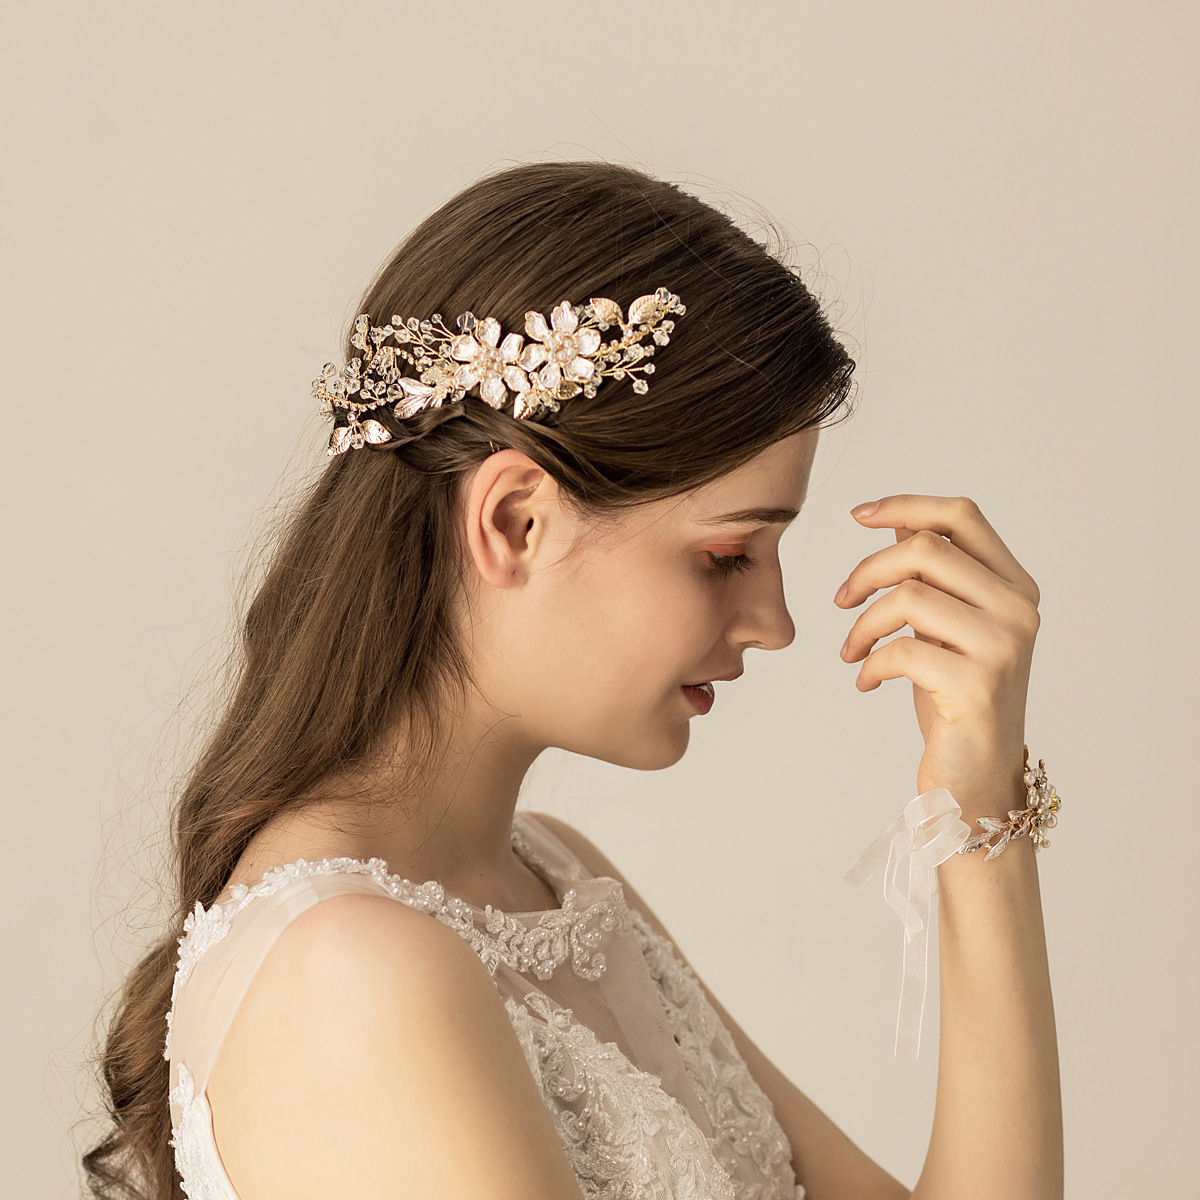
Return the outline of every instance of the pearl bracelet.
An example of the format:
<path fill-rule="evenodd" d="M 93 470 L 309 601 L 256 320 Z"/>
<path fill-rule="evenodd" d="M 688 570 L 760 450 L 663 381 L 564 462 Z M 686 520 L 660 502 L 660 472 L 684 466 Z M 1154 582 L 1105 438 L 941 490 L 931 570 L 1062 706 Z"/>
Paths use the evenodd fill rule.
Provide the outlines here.
<path fill-rule="evenodd" d="M 956 853 L 970 853 L 988 844 L 990 838 L 999 833 L 999 840 L 987 850 L 986 860 L 1000 855 L 1012 839 L 1029 834 L 1035 851 L 1049 844 L 1043 830 L 1055 826 L 1061 801 L 1052 785 L 1047 784 L 1044 759 L 1034 771 L 1029 764 L 1029 748 L 1025 746 L 1025 780 L 1030 804 L 1023 810 L 1009 811 L 1007 823 L 989 816 L 975 819 L 985 832 L 972 837 L 969 825 L 961 819 L 961 807 L 945 787 L 933 788 L 910 801 L 896 821 L 861 854 L 844 875 L 847 882 L 859 887 L 882 866 L 884 898 L 904 923 L 903 977 L 896 1029 L 895 1055 L 914 1059 L 919 1052 L 927 979 L 928 929 L 937 890 L 936 867 Z M 908 888 L 901 889 L 897 876 L 903 863 L 908 862 Z"/>
<path fill-rule="evenodd" d="M 1036 770 L 1031 768 L 1029 760 L 1030 751 L 1027 744 L 1024 748 L 1024 782 L 1027 788 L 1028 806 L 1023 810 L 1009 810 L 1007 822 L 994 817 L 979 817 L 975 822 L 986 832 L 971 837 L 956 849 L 955 853 L 970 853 L 987 845 L 993 835 L 1000 834 L 999 840 L 989 848 L 985 861 L 990 860 L 1004 851 L 1010 841 L 1029 834 L 1035 853 L 1050 843 L 1043 830 L 1056 826 L 1061 801 L 1052 784 L 1048 784 L 1044 759 L 1040 759 Z"/>

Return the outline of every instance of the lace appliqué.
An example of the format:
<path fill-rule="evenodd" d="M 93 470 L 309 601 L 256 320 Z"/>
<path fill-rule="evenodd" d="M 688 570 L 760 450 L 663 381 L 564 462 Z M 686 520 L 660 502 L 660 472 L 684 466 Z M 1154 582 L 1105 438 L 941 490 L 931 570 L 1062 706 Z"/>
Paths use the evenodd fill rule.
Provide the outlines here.
<path fill-rule="evenodd" d="M 337 856 L 313 862 L 302 858 L 270 869 L 255 885 L 238 884 L 231 887 L 231 899 L 206 910 L 200 900 L 184 920 L 164 1045 L 163 1057 L 169 1059 L 172 1020 L 178 995 L 202 954 L 227 935 L 233 917 L 257 896 L 269 896 L 302 876 L 338 873 L 369 874 L 391 897 L 437 918 L 467 940 L 493 976 L 501 963 L 519 973 L 531 972 L 539 979 L 549 979 L 568 959 L 576 975 L 591 982 L 601 978 L 606 968 L 605 954 L 598 949 L 608 932 L 623 933 L 629 929 L 629 915 L 620 884 L 610 880 L 610 896 L 586 904 L 575 887 L 564 893 L 560 909 L 548 910 L 528 925 L 489 905 L 481 910 L 447 893 L 436 879 L 417 884 L 387 871 L 387 861 L 374 857 L 367 860 Z M 511 841 L 525 860 L 547 867 L 514 821 Z M 477 918 L 483 918 L 484 930 L 478 928 Z M 584 887 L 592 880 L 579 878 Z"/>
<path fill-rule="evenodd" d="M 230 901 L 207 910 L 199 903 L 184 921 L 171 1005 L 202 955 L 228 934 L 232 920 L 254 897 L 273 894 L 302 876 L 347 872 L 370 875 L 387 894 L 444 922 L 466 939 L 493 975 L 500 963 L 543 980 L 568 960 L 581 979 L 598 980 L 605 972 L 604 933 L 634 931 L 714 1134 L 709 1138 L 681 1103 L 663 1089 L 661 1078 L 638 1069 L 614 1043 L 598 1041 L 594 1031 L 542 992 L 531 989 L 521 1004 L 506 998 L 506 1010 L 583 1193 L 590 1200 L 801 1200 L 805 1189 L 794 1182 L 788 1145 L 771 1107 L 694 978 L 636 910 L 627 908 L 619 881 L 555 867 L 554 875 L 579 883 L 564 894 L 560 909 L 539 913 L 528 925 L 489 906 L 481 910 L 447 894 L 435 880 L 417 884 L 387 872 L 384 859 L 334 858 L 311 862 L 301 859 L 269 871 L 258 884 L 232 887 Z M 183 1061 L 169 1097 L 181 1116 L 170 1140 L 187 1200 L 238 1200 L 217 1154 L 208 1106 Z M 546 866 L 514 823 L 513 845 L 527 863 Z M 171 1012 L 164 1056 L 169 1058 Z"/>
<path fill-rule="evenodd" d="M 805 1189 L 796 1181 L 791 1159 L 791 1147 L 776 1118 L 771 1100 L 754 1080 L 731 1035 L 703 993 L 693 971 L 677 958 L 670 942 L 662 938 L 635 909 L 630 911 L 631 922 L 651 974 L 658 986 L 669 1021 L 677 1040 L 686 1070 L 692 1078 L 715 1135 L 714 1153 L 735 1180 L 746 1173 L 738 1169 L 738 1161 L 749 1157 L 755 1168 L 753 1174 L 765 1182 L 740 1185 L 739 1200 L 803 1200 Z"/>
<path fill-rule="evenodd" d="M 212 1135 L 211 1115 L 204 1098 L 195 1096 L 194 1081 L 183 1062 L 177 1064 L 178 1082 L 170 1091 L 169 1098 L 180 1109 L 180 1120 L 168 1144 L 173 1147 L 177 1172 L 180 1177 L 180 1185 L 187 1200 L 238 1200 L 227 1175 L 220 1166 Z"/>
<path fill-rule="evenodd" d="M 533 924 L 526 926 L 513 917 L 487 906 L 485 928 L 494 937 L 494 945 L 484 939 L 472 944 L 493 975 L 500 960 L 519 972 L 531 971 L 538 979 L 547 979 L 569 956 L 575 974 L 588 981 L 599 980 L 606 968 L 605 955 L 598 948 L 606 932 L 626 932 L 629 927 L 628 909 L 618 895 L 617 901 L 603 899 L 581 908 L 576 889 L 571 888 L 563 896 L 560 910 L 549 910 Z"/>
<path fill-rule="evenodd" d="M 504 1003 L 531 1070 L 586 1200 L 742 1200 L 699 1127 L 676 1099 L 663 1090 L 660 1079 L 637 1068 L 612 1042 L 600 1043 L 592 1030 L 542 992 L 528 993 L 523 1005 L 508 997 Z"/>

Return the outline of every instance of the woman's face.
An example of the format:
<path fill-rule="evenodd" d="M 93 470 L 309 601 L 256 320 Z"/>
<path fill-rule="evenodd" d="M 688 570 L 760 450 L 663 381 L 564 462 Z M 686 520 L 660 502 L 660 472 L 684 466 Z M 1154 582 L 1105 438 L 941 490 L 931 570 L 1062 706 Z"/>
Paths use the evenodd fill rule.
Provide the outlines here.
<path fill-rule="evenodd" d="M 777 443 L 749 463 L 699 490 L 623 513 L 618 528 L 595 534 L 558 503 L 556 483 L 519 450 L 502 450 L 483 463 L 467 486 L 468 542 L 476 571 L 475 609 L 468 623 L 481 691 L 501 719 L 497 735 L 522 739 L 534 753 L 550 745 L 636 769 L 656 769 L 676 763 L 687 748 L 691 721 L 701 715 L 682 686 L 739 672 L 746 648 L 777 649 L 790 645 L 796 631 L 784 598 L 778 547 L 789 516 L 804 504 L 819 432 L 814 428 Z M 732 521 L 729 515 L 752 509 L 784 510 Z M 722 690 L 738 683 L 716 683 L 717 704 Z"/>

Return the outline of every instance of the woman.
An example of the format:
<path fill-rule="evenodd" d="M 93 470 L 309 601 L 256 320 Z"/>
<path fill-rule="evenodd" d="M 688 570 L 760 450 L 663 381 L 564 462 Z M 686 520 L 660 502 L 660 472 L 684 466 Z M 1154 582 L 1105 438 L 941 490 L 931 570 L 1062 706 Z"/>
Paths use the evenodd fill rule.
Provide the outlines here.
<path fill-rule="evenodd" d="M 853 364 L 799 278 L 713 207 L 638 170 L 594 161 L 510 168 L 467 187 L 414 230 L 368 288 L 341 367 L 331 362 L 313 388 L 333 422 L 327 468 L 299 505 L 244 620 L 244 661 L 235 694 L 173 812 L 179 903 L 173 928 L 127 978 L 103 1061 L 116 1130 L 84 1159 L 95 1195 L 206 1198 L 466 1196 L 561 1200 L 571 1197 L 889 1198 L 909 1195 L 771 1064 L 697 978 L 643 898 L 596 846 L 560 819 L 515 809 L 526 770 L 549 745 L 644 770 L 677 763 L 716 680 L 740 674 L 745 650 L 785 648 L 796 632 L 783 598 L 777 542 L 804 502 L 820 426 L 848 410 Z M 1023 795 L 1023 706 L 1037 618 L 1038 590 L 970 500 L 894 495 L 860 520 L 898 539 L 853 569 L 836 602 L 849 610 L 894 584 L 855 621 L 842 656 L 862 663 L 860 689 L 903 676 L 912 680 L 925 747 L 916 778 L 921 793 L 947 788 L 967 820 L 1009 810 Z M 914 1197 L 1061 1197 L 1061 1126 L 1053 1019 L 1031 837 L 998 858 L 956 854 L 937 868 L 943 907 L 941 1063 L 932 1143 Z M 907 622 L 918 635 L 870 649 Z"/>

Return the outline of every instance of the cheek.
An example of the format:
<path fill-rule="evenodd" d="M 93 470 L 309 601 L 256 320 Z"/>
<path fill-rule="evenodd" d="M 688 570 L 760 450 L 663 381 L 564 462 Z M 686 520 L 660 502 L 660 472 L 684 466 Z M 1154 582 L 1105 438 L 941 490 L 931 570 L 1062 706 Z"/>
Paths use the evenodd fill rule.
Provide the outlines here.
<path fill-rule="evenodd" d="M 717 585 L 707 575 L 698 553 L 669 553 L 660 544 L 643 551 L 630 548 L 581 567 L 570 579 L 559 580 L 535 615 L 526 614 L 513 648 L 531 678 L 539 679 L 540 701 L 551 706 L 567 701 L 583 679 L 591 685 L 593 702 L 607 696 L 644 697 L 651 702 L 669 687 L 712 659 L 711 648 L 720 636 L 722 616 Z"/>
<path fill-rule="evenodd" d="M 660 689 L 663 679 L 672 680 L 696 669 L 699 660 L 706 659 L 720 628 L 716 591 L 698 567 L 668 560 L 616 580 L 610 578 L 602 591 L 594 596 L 597 623 L 592 641 L 593 665 L 602 677 L 628 686 L 631 675 L 643 679 L 648 690 Z"/>
<path fill-rule="evenodd" d="M 582 746 L 599 731 L 636 739 L 652 714 L 661 714 L 679 700 L 679 684 L 710 661 L 723 624 L 717 589 L 704 575 L 702 566 L 660 554 L 634 568 L 630 559 L 602 564 L 559 587 L 522 630 L 513 649 L 522 665 L 519 707 L 550 729 L 579 737 Z"/>

